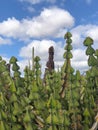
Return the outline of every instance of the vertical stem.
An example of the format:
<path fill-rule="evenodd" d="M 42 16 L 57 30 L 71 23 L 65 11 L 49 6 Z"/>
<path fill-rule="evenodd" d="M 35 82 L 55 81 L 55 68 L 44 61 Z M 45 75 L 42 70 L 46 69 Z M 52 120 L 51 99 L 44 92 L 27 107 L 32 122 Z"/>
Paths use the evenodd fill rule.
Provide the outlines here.
<path fill-rule="evenodd" d="M 32 70 L 34 70 L 34 46 L 32 49 Z"/>

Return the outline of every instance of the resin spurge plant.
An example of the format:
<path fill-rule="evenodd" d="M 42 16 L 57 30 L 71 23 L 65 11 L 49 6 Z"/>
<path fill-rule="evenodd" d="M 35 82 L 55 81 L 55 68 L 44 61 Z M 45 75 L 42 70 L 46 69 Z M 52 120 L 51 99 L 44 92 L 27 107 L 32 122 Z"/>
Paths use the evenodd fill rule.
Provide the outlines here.
<path fill-rule="evenodd" d="M 46 99 L 47 107 L 46 105 L 47 109 L 48 113 L 47 112 L 46 125 L 47 125 L 46 129 L 49 130 L 56 130 L 54 129 L 58 130 L 62 128 L 63 120 L 62 116 L 63 114 L 61 112 L 61 108 L 62 110 L 61 106 L 59 92 L 61 84 L 61 81 L 57 78 L 61 78 L 57 76 L 61 76 L 60 75 L 61 74 L 58 72 L 53 71 L 52 73 L 52 75 L 53 76 L 51 80 L 51 74 L 49 74 L 48 73 L 48 79 L 46 78 L 47 79 L 46 84 L 48 88 L 45 89 L 45 90 L 47 89 L 47 101 Z M 50 75 L 50 79 L 49 76 L 49 75 Z M 46 76 L 47 78 L 47 75 Z M 59 75 L 58 74 L 59 73 Z"/>
<path fill-rule="evenodd" d="M 44 89 L 45 99 L 44 99 L 46 102 L 46 111 L 45 109 L 47 116 L 46 114 L 45 124 L 46 122 L 45 126 L 45 130 L 57 130 L 61 129 L 61 126 L 63 122 L 62 115 L 60 112 L 61 108 L 61 105 L 59 99 L 60 99 L 59 92 L 61 84 L 61 75 L 59 71 L 57 73 L 54 69 L 54 63 L 53 59 L 54 51 L 53 47 L 50 47 L 49 50 L 49 59 L 47 63 L 47 67 L 48 67 L 45 72 L 45 76 L 44 78 L 45 84 Z"/>
<path fill-rule="evenodd" d="M 82 127 L 86 130 L 90 130 L 89 129 L 91 126 L 94 120 L 95 113 L 96 107 L 95 101 L 97 94 L 97 90 L 96 92 L 97 88 L 96 81 L 96 77 L 98 77 L 98 72 L 97 59 L 95 55 L 95 51 L 92 47 L 93 43 L 93 39 L 89 37 L 88 37 L 85 39 L 83 44 L 86 46 L 87 46 L 86 54 L 88 57 L 88 64 L 90 67 L 90 68 L 86 73 L 86 79 L 87 81 L 84 92 L 84 100 L 83 98 L 84 112 L 83 114 L 84 118 L 84 127 Z"/>
<path fill-rule="evenodd" d="M 0 78 L 1 82 L 0 83 L 3 83 L 1 87 L 0 85 L 1 97 L 0 99 L 1 103 L 0 110 L 1 111 L 0 115 L 0 119 L 3 119 L 1 120 L 2 122 L 0 124 L 0 129 L 5 130 L 13 130 L 13 124 L 14 126 L 14 130 L 15 128 L 15 124 L 17 124 L 17 129 L 21 127 L 22 126 L 18 127 L 19 125 L 16 123 L 15 123 L 17 119 L 16 118 L 14 114 L 15 109 L 16 110 L 15 108 L 17 107 L 17 112 L 19 112 L 18 107 L 19 104 L 17 104 L 18 99 L 17 98 L 16 90 L 14 82 L 12 78 L 11 76 L 10 78 L 10 74 L 8 69 L 7 66 L 6 62 L 3 60 L 1 60 L 0 65 L 0 73 L 1 71 L 0 75 L 1 74 Z"/>
<path fill-rule="evenodd" d="M 45 77 L 45 81 L 43 84 L 43 80 L 41 76 L 41 72 L 40 57 L 34 55 L 34 47 L 32 53 L 32 67 L 30 64 L 24 68 L 24 75 L 25 76 L 21 77 L 20 68 L 17 63 L 17 59 L 13 56 L 11 57 L 10 62 L 11 67 L 9 72 L 7 64 L 0 56 L 0 130 L 89 130 L 94 122 L 94 117 L 98 111 L 97 105 L 98 95 L 98 49 L 94 50 L 92 47 L 94 41 L 89 37 L 87 37 L 84 42 L 84 45 L 87 46 L 86 55 L 88 55 L 88 64 L 90 68 L 87 70 L 85 75 L 81 75 L 80 71 L 78 70 L 75 72 L 71 65 L 71 61 L 72 55 L 71 51 L 72 49 L 72 42 L 71 38 L 72 36 L 70 32 L 67 32 L 64 37 L 66 39 L 66 43 L 64 57 L 65 60 L 62 69 L 57 71 L 54 70 L 54 66 L 53 59 L 54 50 L 51 46 L 51 51 L 48 52 L 51 54 L 48 61 L 52 63 L 51 64 L 48 62 L 47 67 L 52 68 L 47 70 Z M 13 76 L 9 73 L 13 71 Z"/>
<path fill-rule="evenodd" d="M 74 69 L 72 68 L 70 59 L 72 58 L 72 52 L 71 54 L 72 47 L 71 43 L 72 43 L 71 37 L 72 37 L 71 33 L 67 32 L 65 35 L 65 38 L 67 38 L 66 43 L 67 41 L 67 45 L 65 47 L 66 52 L 64 54 L 64 58 L 66 59 L 62 68 L 61 72 L 64 71 L 64 72 L 60 74 L 64 74 L 62 76 L 64 75 L 63 80 L 63 86 L 62 90 L 60 94 L 62 99 L 61 100 L 63 108 L 67 112 L 68 116 L 67 119 L 68 121 L 64 123 L 65 127 L 63 128 L 70 130 L 70 129 L 77 130 L 81 130 L 82 128 L 82 117 L 80 109 L 81 110 L 80 108 L 79 110 L 80 104 L 80 99 L 81 83 L 81 76 L 79 71 L 76 71 L 76 74 L 74 74 Z M 65 117 L 64 117 L 65 119 L 67 118 Z"/>
<path fill-rule="evenodd" d="M 20 77 L 21 74 L 19 70 L 20 70 L 20 68 L 18 64 L 17 65 L 17 61 L 18 61 L 16 57 L 13 56 L 11 57 L 9 63 L 10 61 L 10 65 L 12 65 L 13 76 L 12 76 L 15 83 L 16 89 L 17 87 L 17 90 L 20 85 L 21 87 L 25 85 L 24 84 L 23 81 L 24 83 L 23 78 Z"/>
<path fill-rule="evenodd" d="M 66 93 L 67 96 L 66 97 L 68 104 L 68 109 L 70 120 L 70 126 L 72 130 L 82 130 L 82 117 L 81 106 L 81 102 L 80 97 L 81 99 L 80 91 L 81 93 L 81 86 L 82 88 L 81 83 L 82 77 L 79 71 L 77 69 L 76 74 L 73 75 L 71 79 L 71 84 L 69 88 Z"/>
<path fill-rule="evenodd" d="M 71 63 L 70 59 L 73 57 L 71 52 L 72 48 L 72 44 L 71 46 L 72 40 L 71 41 L 72 34 L 69 32 L 67 32 L 64 37 L 65 40 L 66 38 L 66 44 L 67 44 L 65 48 L 66 51 L 63 56 L 65 59 L 66 64 L 64 72 L 65 72 L 64 81 L 63 86 L 62 84 L 62 89 L 60 93 L 61 98 L 64 98 L 65 94 L 65 89 L 69 86 L 70 82 L 71 75 L 70 77 L 71 73 L 72 66 L 71 68 Z"/>
<path fill-rule="evenodd" d="M 96 84 L 95 91 L 95 95 L 94 96 L 97 106 L 98 104 L 98 49 L 95 50 L 96 63 L 96 69 L 95 69 L 97 72 L 97 74 L 95 76 L 95 86 Z"/>
<path fill-rule="evenodd" d="M 7 95 L 6 90 L 7 89 L 8 90 L 10 86 L 10 79 L 9 72 L 7 70 L 6 61 L 2 60 L 2 58 L 0 55 L 0 129 L 5 130 L 6 130 L 7 127 L 8 129 L 7 120 L 8 122 L 8 117 L 7 112 L 9 111 L 8 108 L 7 98 L 9 98 L 9 95 Z M 6 81 L 5 79 L 6 77 Z"/>
<path fill-rule="evenodd" d="M 70 87 L 71 83 L 71 77 L 73 76 L 71 76 L 73 72 L 73 70 L 71 66 L 71 60 L 69 60 L 73 57 L 71 52 L 72 48 L 72 44 L 71 46 L 72 40 L 71 41 L 72 34 L 69 32 L 67 32 L 64 37 L 65 40 L 66 38 L 66 45 L 64 49 L 66 50 L 63 56 L 65 60 L 64 64 L 61 71 L 61 74 L 63 74 L 62 76 L 62 88 L 60 93 L 60 97 L 64 99 L 62 99 L 60 100 L 62 104 L 62 112 L 64 112 L 63 117 L 64 118 L 63 123 L 63 129 L 66 130 L 64 129 L 69 130 L 70 128 L 70 119 L 68 109 L 69 111 L 69 105 L 68 105 L 70 101 L 68 102 L 68 96 L 67 96 L 69 92 L 69 96 L 71 93 L 70 94 L 71 90 L 70 92 L 71 88 L 71 85 Z M 72 100 L 70 97 L 69 100 L 71 100 L 72 102 Z M 63 73 L 62 72 L 63 70 Z"/>
<path fill-rule="evenodd" d="M 24 127 L 23 123 L 22 123 L 21 119 L 23 115 L 24 108 L 24 104 L 23 104 L 22 100 L 24 100 L 23 96 L 25 92 L 24 83 L 24 79 L 20 77 L 21 74 L 19 70 L 20 68 L 17 63 L 17 61 L 18 61 L 16 57 L 12 56 L 10 60 L 10 64 L 12 65 L 13 76 L 12 77 L 13 86 L 10 88 L 11 96 L 9 101 L 10 103 L 11 119 L 12 125 L 12 129 L 23 129 Z M 21 101 L 21 97 L 23 98 Z"/>
<path fill-rule="evenodd" d="M 98 51 L 98 50 L 94 50 L 92 46 L 93 44 L 93 39 L 92 39 L 89 37 L 87 37 L 84 42 L 84 45 L 87 46 L 86 55 L 89 56 L 88 59 L 88 64 L 90 68 L 87 72 L 87 77 L 90 85 L 91 83 L 92 87 L 91 87 L 93 94 L 95 100 L 97 96 L 97 94 L 98 94 L 96 90 L 98 87 L 98 85 L 96 81 L 97 81 L 98 75 L 98 53 L 97 55 Z"/>
<path fill-rule="evenodd" d="M 43 127 L 43 122 L 42 120 L 44 119 L 42 119 L 44 103 L 41 97 L 42 86 L 41 73 L 41 67 L 40 62 L 39 64 L 40 59 L 37 55 L 34 59 L 33 57 L 33 62 L 32 67 L 26 67 L 24 71 L 25 73 L 24 72 L 25 76 L 25 77 L 24 81 L 25 79 L 26 92 L 28 91 L 27 95 L 26 95 L 29 102 L 28 106 L 31 108 L 32 108 L 31 111 L 29 111 L 30 118 L 31 116 L 34 118 L 31 118 L 31 122 L 33 126 L 32 127 L 34 130 L 38 128 L 39 127 Z M 28 127 L 27 128 L 28 130 Z"/>
<path fill-rule="evenodd" d="M 36 116 L 37 117 L 39 118 L 36 118 L 36 122 L 41 126 L 39 127 L 43 127 L 43 121 L 44 117 L 43 114 L 45 113 L 43 113 L 45 105 L 43 98 L 44 98 L 43 93 L 43 89 L 41 75 L 41 68 L 40 61 L 40 57 L 36 56 L 34 59 L 34 78 L 35 80 L 31 83 L 34 85 L 32 85 L 29 97 L 31 99 L 34 106 L 34 111 L 37 113 Z"/>

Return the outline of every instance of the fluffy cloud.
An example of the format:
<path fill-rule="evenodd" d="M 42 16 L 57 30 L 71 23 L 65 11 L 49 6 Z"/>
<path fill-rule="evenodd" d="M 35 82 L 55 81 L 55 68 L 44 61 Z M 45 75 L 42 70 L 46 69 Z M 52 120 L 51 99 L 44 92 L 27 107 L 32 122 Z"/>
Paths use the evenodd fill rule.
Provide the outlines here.
<path fill-rule="evenodd" d="M 54 3 L 58 0 L 44 0 L 50 3 Z"/>
<path fill-rule="evenodd" d="M 50 46 L 54 46 L 55 53 L 54 57 L 55 65 L 56 70 L 57 68 L 62 66 L 64 62 L 63 56 L 64 52 L 64 46 L 61 45 L 61 43 L 57 43 L 53 41 L 49 40 L 44 40 L 40 41 L 36 40 L 37 41 L 32 41 L 31 43 L 27 45 L 22 48 L 21 48 L 20 52 L 20 56 L 26 59 L 27 58 L 31 59 L 32 49 L 33 46 L 35 49 L 35 55 L 36 55 L 40 56 L 41 60 L 42 70 L 46 69 L 45 68 L 46 63 L 48 60 L 48 49 Z M 72 52 L 73 56 L 72 63 L 73 69 L 74 67 L 76 71 L 77 69 L 81 71 L 81 72 L 85 72 L 83 71 L 87 70 L 88 67 L 87 62 L 87 56 L 85 54 L 85 50 L 79 49 L 74 49 Z"/>
<path fill-rule="evenodd" d="M 7 39 L 0 37 L 0 45 L 11 44 L 11 40 L 9 39 Z"/>
<path fill-rule="evenodd" d="M 86 0 L 87 4 L 91 4 L 92 0 Z"/>
<path fill-rule="evenodd" d="M 18 0 L 22 2 L 27 2 L 33 5 L 36 4 L 43 2 L 55 3 L 57 0 Z M 91 4 L 92 0 L 85 0 L 87 4 Z M 65 2 L 65 0 L 61 0 L 60 2 Z"/>
<path fill-rule="evenodd" d="M 48 50 L 50 46 L 53 46 L 54 48 L 55 56 L 54 54 L 55 67 L 60 66 L 60 68 L 63 63 L 63 59 L 62 56 L 64 51 L 62 47 L 61 48 L 61 43 L 57 43 L 51 40 L 45 40 L 45 39 L 41 41 L 37 40 L 32 41 L 32 42 L 25 46 L 21 48 L 19 56 L 20 55 L 23 59 L 24 57 L 24 62 L 21 62 L 20 64 L 23 69 L 25 64 L 26 66 L 27 62 L 27 59 L 29 59 L 32 64 L 31 60 L 32 54 L 32 49 L 34 46 L 34 54 L 35 56 L 39 56 L 41 58 L 41 62 L 40 62 L 42 69 L 43 74 L 44 74 L 45 66 L 46 68 L 46 63 L 48 60 Z M 26 60 L 26 64 L 25 62 Z M 22 68 L 21 70 L 23 70 Z"/>
<path fill-rule="evenodd" d="M 26 59 L 31 59 L 32 53 L 32 47 L 36 48 L 35 49 L 35 55 L 37 55 L 41 57 L 41 63 L 43 68 L 45 68 L 45 65 L 48 59 L 48 49 L 50 46 L 54 46 L 55 50 L 54 61 L 55 61 L 55 65 L 56 69 L 59 65 L 60 68 L 62 66 L 64 62 L 63 55 L 64 51 L 64 47 L 61 42 L 56 42 L 52 40 L 48 40 L 45 39 L 41 40 L 34 40 L 28 44 L 24 46 L 21 48 L 19 56 L 23 58 L 24 58 L 24 60 L 19 62 L 21 67 L 22 72 L 24 68 L 24 66 L 28 64 L 28 60 Z M 85 50 L 83 50 L 87 48 L 83 47 L 83 40 L 88 36 L 92 37 L 94 40 L 94 47 L 97 48 L 98 48 L 98 43 L 97 45 L 98 39 L 98 38 L 96 34 L 98 33 L 98 26 L 96 25 L 80 25 L 70 30 L 73 35 L 72 40 L 73 38 L 73 44 L 72 42 L 73 48 L 72 54 L 73 52 L 72 66 L 76 69 L 78 69 L 83 72 L 88 68 L 87 61 L 87 56 L 85 54 Z M 19 28 L 20 27 L 19 24 L 20 24 L 17 20 L 13 18 L 15 20 L 13 21 L 17 23 L 17 27 L 16 25 L 15 28 Z M 64 29 L 63 28 L 59 34 L 59 36 L 65 32 L 66 30 Z M 14 30 L 15 31 L 13 27 L 10 29 L 12 29 L 11 34 L 9 32 L 8 35 L 12 35 L 12 31 Z M 16 31 L 15 34 L 19 35 Z M 6 29 L 9 31 L 9 28 Z M 4 31 L 3 33 L 6 31 L 4 30 L 2 31 Z M 11 24 L 14 25 L 14 23 Z M 65 44 L 65 43 L 66 42 L 62 43 Z M 82 49 L 77 49 L 80 48 Z M 20 29 L 21 31 L 21 28 Z M 2 39 L 1 40 L 2 42 Z"/>
<path fill-rule="evenodd" d="M 19 61 L 16 63 L 19 65 L 20 69 L 19 71 L 21 72 L 21 76 L 24 76 L 24 70 L 26 66 L 29 66 L 29 62 L 31 62 L 26 59 Z"/>
<path fill-rule="evenodd" d="M 50 36 L 54 36 L 63 28 L 68 28 L 72 27 L 74 23 L 74 19 L 70 14 L 70 13 L 62 9 L 56 8 L 53 8 L 49 9 L 44 9 L 43 13 L 42 11 L 40 15 L 40 16 L 35 18 L 31 24 L 31 27 L 33 28 L 29 28 L 27 32 L 27 34 L 31 37 L 41 37 Z"/>
<path fill-rule="evenodd" d="M 31 4 L 37 4 L 43 1 L 44 0 L 19 0 L 22 2 L 27 2 Z"/>
<path fill-rule="evenodd" d="M 64 50 L 64 46 L 62 46 L 61 42 L 57 42 L 52 40 L 46 40 L 44 39 L 54 38 L 54 39 L 59 37 L 59 38 L 63 37 L 69 27 L 69 29 L 73 36 L 72 38 L 73 42 L 72 44 L 74 49 L 72 52 L 73 53 L 72 66 L 76 69 L 83 71 L 87 69 L 87 58 L 85 54 L 85 51 L 83 47 L 83 43 L 84 39 L 88 36 L 92 37 L 94 40 L 94 47 L 97 48 L 98 48 L 98 43 L 97 45 L 98 40 L 98 36 L 95 34 L 98 34 L 98 26 L 96 25 L 88 24 L 90 25 L 81 25 L 77 26 L 72 29 L 71 27 L 73 26 L 75 21 L 74 19 L 69 12 L 64 10 L 64 9 L 57 8 L 55 7 L 56 8 L 51 8 L 45 9 L 41 12 L 39 16 L 34 17 L 31 19 L 23 19 L 20 21 L 15 18 L 9 18 L 6 20 L 0 23 L 0 44 L 5 44 L 10 43 L 9 38 L 13 37 L 14 38 L 22 40 L 26 40 L 32 38 L 36 39 L 37 38 L 43 38 L 43 40 L 34 40 L 21 48 L 19 56 L 23 58 L 24 58 L 24 60 L 19 62 L 21 68 L 25 68 L 23 67 L 28 63 L 26 59 L 31 59 L 31 55 L 32 47 L 36 48 L 35 49 L 35 55 L 37 55 L 41 57 L 41 63 L 45 68 L 45 65 L 48 59 L 48 49 L 50 46 L 54 46 L 55 50 L 55 55 L 54 57 L 56 69 L 59 65 L 61 67 L 64 62 L 63 57 Z M 7 39 L 3 39 L 4 36 Z M 81 48 L 82 49 L 77 49 L 77 48 Z"/>
<path fill-rule="evenodd" d="M 92 27 L 88 29 L 90 30 L 86 31 L 86 35 L 89 36 L 93 38 L 95 42 L 98 42 L 98 34 L 97 36 L 98 32 L 98 26 L 90 26 Z M 97 45 L 97 47 L 98 47 L 98 46 Z"/>
<path fill-rule="evenodd" d="M 32 6 L 28 6 L 27 10 L 32 13 L 36 12 L 35 11 L 35 10 Z"/>
<path fill-rule="evenodd" d="M 18 61 L 18 65 L 20 66 L 20 70 L 23 76 L 23 71 L 26 65 L 29 65 L 29 60 L 31 65 L 32 65 L 31 59 L 32 55 L 31 56 L 32 52 L 32 47 L 36 48 L 35 49 L 35 57 L 36 55 L 40 56 L 41 60 L 40 65 L 41 63 L 42 70 L 42 74 L 44 74 L 44 70 L 45 70 L 46 63 L 48 60 L 48 49 L 50 46 L 54 46 L 55 53 L 54 57 L 55 67 L 56 70 L 63 65 L 64 61 L 63 56 L 64 50 L 64 46 L 59 42 L 57 43 L 51 40 L 43 40 L 41 41 L 35 40 L 33 41 L 27 45 L 25 45 L 25 46 L 21 48 L 20 53 L 19 55 L 24 59 L 20 61 Z M 88 68 L 87 61 L 88 57 L 85 54 L 85 50 L 79 49 L 74 49 L 73 51 L 72 49 L 73 59 L 71 60 L 72 66 L 75 70 L 80 70 L 83 74 Z M 2 58 L 8 62 L 9 60 L 8 58 L 4 57 Z"/>
<path fill-rule="evenodd" d="M 33 41 L 29 44 L 28 45 L 21 48 L 20 53 L 19 55 L 24 58 L 31 58 L 32 56 L 32 50 L 33 46 L 35 50 L 35 55 L 37 55 L 41 57 L 42 61 L 44 61 L 48 60 L 48 49 L 51 45 L 52 46 L 55 48 L 55 60 L 59 60 L 62 59 L 63 51 L 64 53 L 62 46 L 61 48 L 61 44 L 59 43 L 57 43 L 51 40 L 46 40 L 38 41 L 40 40 L 35 40 Z"/>
<path fill-rule="evenodd" d="M 16 38 L 21 34 L 23 34 L 21 33 L 25 30 L 22 31 L 21 29 L 23 29 L 19 26 L 21 26 L 21 23 L 17 20 L 14 18 L 10 19 L 12 18 L 8 18 L 7 21 L 2 21 L 4 22 L 0 23 L 0 34 L 3 36 L 8 37 L 12 37 Z"/>
<path fill-rule="evenodd" d="M 62 66 L 64 62 L 63 56 L 64 52 L 64 46 L 62 46 L 61 42 L 55 42 L 51 40 L 47 40 L 43 39 L 45 40 L 35 40 L 21 48 L 19 55 L 19 56 L 23 58 L 23 60 L 19 61 L 18 60 L 19 67 L 20 65 L 20 70 L 22 73 L 23 76 L 23 71 L 26 65 L 29 65 L 29 60 L 31 65 L 32 65 L 31 59 L 32 55 L 32 47 L 36 48 L 35 49 L 35 56 L 40 56 L 41 60 L 40 65 L 41 63 L 42 70 L 42 74 L 44 74 L 44 70 L 45 70 L 46 63 L 48 60 L 48 49 L 51 45 L 52 47 L 53 45 L 55 54 L 54 56 L 55 68 L 57 71 L 57 68 Z M 72 65 L 72 66 L 75 70 L 79 70 L 83 73 L 84 72 L 88 69 L 87 61 L 88 57 L 85 54 L 85 50 L 79 49 L 76 49 L 72 50 L 73 57 L 71 61 Z M 8 61 L 9 59 L 4 57 L 4 59 Z"/>
<path fill-rule="evenodd" d="M 85 50 L 80 49 L 76 49 L 72 51 L 73 56 L 72 63 L 73 68 L 75 68 L 75 70 L 80 70 L 81 72 L 85 72 L 83 71 L 87 70 L 88 66 L 87 61 L 88 58 L 85 53 Z"/>
<path fill-rule="evenodd" d="M 35 4 L 37 4 L 43 2 L 55 3 L 57 1 L 55 0 L 19 0 L 22 2 L 27 2 L 34 5 Z"/>
<path fill-rule="evenodd" d="M 74 24 L 74 19 L 69 12 L 59 8 L 50 8 L 48 9 L 44 9 L 39 16 L 35 17 L 34 17 L 31 19 L 24 19 L 20 21 L 15 18 L 8 18 L 7 20 L 0 23 L 0 34 L 4 36 L 16 38 L 20 39 L 24 40 L 22 39 L 36 38 L 54 36 L 61 31 L 61 29 L 65 28 L 69 28 L 73 26 Z"/>
<path fill-rule="evenodd" d="M 90 25 L 80 25 L 72 29 L 71 28 L 71 32 L 73 36 L 72 38 L 73 42 L 73 46 L 78 47 L 76 48 L 80 47 L 79 48 L 83 47 L 83 42 L 86 37 L 89 36 L 94 40 L 94 47 L 97 48 L 98 48 L 98 43 L 97 45 L 98 39 L 98 35 L 97 37 L 98 31 L 98 26 L 96 25 L 88 24 Z"/>
<path fill-rule="evenodd" d="M 54 54 L 55 68 L 59 67 L 57 66 L 61 67 L 62 64 L 63 66 L 63 56 L 64 50 L 61 43 L 59 42 L 57 43 L 51 40 L 43 40 L 41 41 L 35 40 L 33 41 L 29 44 L 21 48 L 20 52 L 20 56 L 24 58 L 24 60 L 29 59 L 31 60 L 32 54 L 32 47 L 34 47 L 35 51 L 35 56 L 40 56 L 41 60 L 41 63 L 40 61 L 42 68 L 42 70 L 43 74 L 46 66 L 46 64 L 48 60 L 48 55 L 49 57 L 48 52 L 48 50 L 50 46 L 53 46 L 54 48 Z"/>

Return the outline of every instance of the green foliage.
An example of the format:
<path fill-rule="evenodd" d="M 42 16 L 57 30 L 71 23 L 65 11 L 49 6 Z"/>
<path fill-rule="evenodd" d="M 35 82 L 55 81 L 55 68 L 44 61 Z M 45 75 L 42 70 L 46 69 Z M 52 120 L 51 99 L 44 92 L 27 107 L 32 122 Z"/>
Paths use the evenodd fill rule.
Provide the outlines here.
<path fill-rule="evenodd" d="M 10 60 L 10 64 L 13 64 L 17 62 L 17 58 L 13 56 L 12 56 Z"/>
<path fill-rule="evenodd" d="M 96 55 L 98 58 L 98 49 L 96 49 L 95 53 L 95 57 Z"/>
<path fill-rule="evenodd" d="M 95 50 L 90 46 L 89 45 L 86 51 L 86 55 L 93 55 L 95 52 Z"/>
<path fill-rule="evenodd" d="M 96 64 L 96 58 L 95 57 L 91 55 L 90 57 L 89 55 L 88 61 L 88 65 L 91 66 L 95 66 Z"/>
<path fill-rule="evenodd" d="M 72 37 L 72 34 L 69 32 L 68 32 L 64 35 L 64 39 L 68 39 Z"/>
<path fill-rule="evenodd" d="M 17 63 L 17 59 L 13 55 L 9 61 L 12 66 L 13 76 L 11 76 L 8 70 L 6 62 L 0 56 L 0 130 L 89 130 L 93 123 L 97 111 L 98 113 L 98 107 L 96 103 L 98 99 L 98 49 L 94 50 L 91 45 L 93 44 L 93 40 L 89 37 L 86 38 L 83 44 L 87 46 L 86 55 L 88 55 L 88 65 L 91 67 L 86 71 L 85 75 L 81 75 L 79 70 L 74 71 L 74 68 L 72 68 L 70 59 L 73 57 L 71 50 L 73 49 L 72 44 L 72 39 L 71 41 L 72 34 L 69 32 L 67 32 L 64 37 L 66 39 L 66 43 L 64 55 L 65 60 L 63 66 L 57 71 L 53 70 L 50 74 L 48 70 L 47 70 L 44 84 L 41 75 L 42 71 L 41 73 L 40 57 L 33 55 L 32 68 L 30 65 L 25 67 L 24 71 L 24 75 L 25 76 L 21 77 L 20 68 Z M 34 52 L 34 47 L 33 50 Z"/>
<path fill-rule="evenodd" d="M 87 37 L 84 41 L 84 43 L 83 41 L 84 46 L 91 46 L 93 43 L 93 39 L 91 37 Z"/>

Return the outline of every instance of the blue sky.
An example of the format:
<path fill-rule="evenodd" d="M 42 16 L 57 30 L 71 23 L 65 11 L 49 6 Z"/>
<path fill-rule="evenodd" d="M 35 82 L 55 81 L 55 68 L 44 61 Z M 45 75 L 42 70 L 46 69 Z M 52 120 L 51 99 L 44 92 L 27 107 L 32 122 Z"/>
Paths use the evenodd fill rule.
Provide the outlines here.
<path fill-rule="evenodd" d="M 16 56 L 19 61 L 18 62 L 21 68 L 21 71 L 23 71 L 24 67 L 29 62 L 27 61 L 31 59 L 31 52 L 33 45 L 35 49 L 35 55 L 37 55 L 41 57 L 41 63 L 43 70 L 48 59 L 48 52 L 47 54 L 48 48 L 52 45 L 53 45 L 55 50 L 55 66 L 57 69 L 57 66 L 62 66 L 63 62 L 64 62 L 63 57 L 64 49 L 65 42 L 63 38 L 65 33 L 69 30 L 71 32 L 73 36 L 72 41 L 73 39 L 73 49 L 72 53 L 73 53 L 72 65 L 75 69 L 79 69 L 82 73 L 83 72 L 88 68 L 87 63 L 87 58 L 85 54 L 85 48 L 83 45 L 83 41 L 87 36 L 91 36 L 94 40 L 94 48 L 97 49 L 98 47 L 97 43 L 98 41 L 98 35 L 97 37 L 98 31 L 98 0 L 8 0 L 0 0 L 0 54 L 4 59 L 8 61 L 11 56 Z"/>

